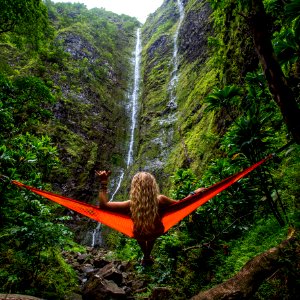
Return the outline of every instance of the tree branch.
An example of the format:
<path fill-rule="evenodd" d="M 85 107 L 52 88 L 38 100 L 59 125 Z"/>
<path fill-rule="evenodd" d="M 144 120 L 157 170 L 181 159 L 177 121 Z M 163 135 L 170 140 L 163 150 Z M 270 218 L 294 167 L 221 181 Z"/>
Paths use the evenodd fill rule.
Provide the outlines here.
<path fill-rule="evenodd" d="M 284 259 L 296 253 L 297 249 L 297 240 L 295 237 L 295 230 L 292 228 L 287 240 L 284 241 L 276 247 L 270 249 L 255 257 L 245 264 L 243 268 L 235 276 L 220 284 L 206 291 L 202 292 L 191 298 L 194 300 L 206 300 L 229 299 L 233 300 L 248 299 L 256 292 L 263 281 L 272 276 L 284 266 Z"/>

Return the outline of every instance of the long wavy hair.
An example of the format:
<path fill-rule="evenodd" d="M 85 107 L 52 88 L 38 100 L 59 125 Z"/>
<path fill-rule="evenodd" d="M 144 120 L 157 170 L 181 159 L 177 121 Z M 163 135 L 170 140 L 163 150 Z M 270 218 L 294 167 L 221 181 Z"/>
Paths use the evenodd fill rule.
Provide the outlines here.
<path fill-rule="evenodd" d="M 158 200 L 159 188 L 153 175 L 149 173 L 145 172 L 138 172 L 133 178 L 131 183 L 130 198 L 131 202 L 130 209 L 131 213 L 131 217 L 134 223 L 134 230 L 142 234 L 150 234 L 155 228 L 155 221 L 158 216 Z"/>

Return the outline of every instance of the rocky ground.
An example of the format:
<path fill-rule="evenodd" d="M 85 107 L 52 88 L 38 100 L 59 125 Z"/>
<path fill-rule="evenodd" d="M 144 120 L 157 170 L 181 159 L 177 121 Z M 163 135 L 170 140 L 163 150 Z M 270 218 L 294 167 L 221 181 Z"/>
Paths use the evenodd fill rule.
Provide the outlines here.
<path fill-rule="evenodd" d="M 104 258 L 107 254 L 104 250 L 92 248 L 87 248 L 87 252 L 83 254 L 71 252 L 63 252 L 65 260 L 77 271 L 80 288 L 77 294 L 73 294 L 68 300 L 89 300 L 112 299 L 147 299 L 151 300 L 158 299 L 170 299 L 171 291 L 169 288 L 163 287 L 157 287 L 153 289 L 151 295 L 146 297 L 149 293 L 148 286 L 151 281 L 151 279 L 141 272 L 137 272 L 136 267 L 131 262 L 114 261 L 110 261 Z"/>

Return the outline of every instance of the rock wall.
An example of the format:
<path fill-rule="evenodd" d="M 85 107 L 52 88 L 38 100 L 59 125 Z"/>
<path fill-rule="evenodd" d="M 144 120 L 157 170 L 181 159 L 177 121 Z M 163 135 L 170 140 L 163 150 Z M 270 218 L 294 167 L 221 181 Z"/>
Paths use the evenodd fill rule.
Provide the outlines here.
<path fill-rule="evenodd" d="M 208 160 L 210 156 L 203 153 L 211 150 L 215 141 L 211 140 L 206 141 L 204 146 L 200 135 L 212 135 L 214 125 L 212 116 L 203 116 L 202 105 L 202 100 L 216 80 L 217 72 L 210 74 L 209 80 L 205 77 L 211 70 L 208 65 L 209 51 L 207 44 L 208 35 L 213 34 L 212 25 L 210 21 L 211 8 L 206 1 L 183 1 L 185 13 L 184 19 L 179 30 L 178 43 L 178 57 L 179 61 L 178 78 L 178 84 L 176 92 L 177 108 L 168 107 L 169 97 L 168 87 L 172 73 L 172 59 L 174 44 L 174 36 L 179 18 L 179 12 L 176 0 L 168 0 L 154 13 L 149 17 L 142 29 L 143 47 L 143 57 L 142 61 L 143 73 L 140 113 L 140 124 L 138 138 L 138 151 L 135 170 L 142 169 L 154 173 L 160 182 L 164 182 L 162 189 L 167 189 L 170 185 L 170 175 L 179 167 L 190 167 L 199 171 L 203 166 L 201 162 L 205 156 L 204 162 Z M 200 153 L 199 145 L 202 149 Z"/>
<path fill-rule="evenodd" d="M 55 64 L 52 56 L 49 60 L 49 50 L 44 61 L 48 72 L 47 77 L 53 82 L 55 95 L 58 100 L 54 108 L 55 120 L 53 138 L 59 149 L 63 167 L 53 174 L 53 182 L 56 190 L 60 190 L 64 193 L 86 201 L 94 202 L 97 198 L 97 193 L 99 186 L 95 176 L 95 169 L 114 169 L 124 165 L 123 157 L 126 147 L 129 125 L 129 114 L 126 109 L 133 73 L 132 59 L 136 37 L 135 33 L 139 23 L 135 18 L 121 16 L 99 9 L 87 10 L 84 5 L 60 4 L 48 4 L 49 14 L 57 32 L 52 48 L 61 55 L 55 55 Z"/>

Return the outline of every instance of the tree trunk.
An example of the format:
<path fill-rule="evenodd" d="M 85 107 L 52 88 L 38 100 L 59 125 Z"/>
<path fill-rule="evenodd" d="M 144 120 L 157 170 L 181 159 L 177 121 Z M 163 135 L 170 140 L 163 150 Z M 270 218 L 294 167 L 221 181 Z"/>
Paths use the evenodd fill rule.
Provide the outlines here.
<path fill-rule="evenodd" d="M 272 92 L 273 97 L 280 109 L 284 120 L 295 141 L 300 145 L 300 110 L 292 91 L 288 86 L 284 75 L 275 55 L 270 36 L 268 32 L 267 23 L 267 17 L 262 0 L 252 0 L 252 4 L 254 13 L 250 18 L 250 24 L 253 36 L 254 44 L 257 53 L 265 75 L 271 94 Z"/>
<path fill-rule="evenodd" d="M 284 241 L 276 247 L 272 248 L 261 254 L 255 257 L 247 263 L 244 266 L 238 274 L 226 281 L 206 291 L 200 293 L 192 298 L 192 300 L 230 300 L 249 299 L 258 289 L 265 279 L 269 277 L 280 268 L 284 265 L 284 258 L 288 258 L 289 254 L 294 254 L 297 249 L 297 245 L 296 240 L 293 236 L 294 230 L 288 239 Z"/>

